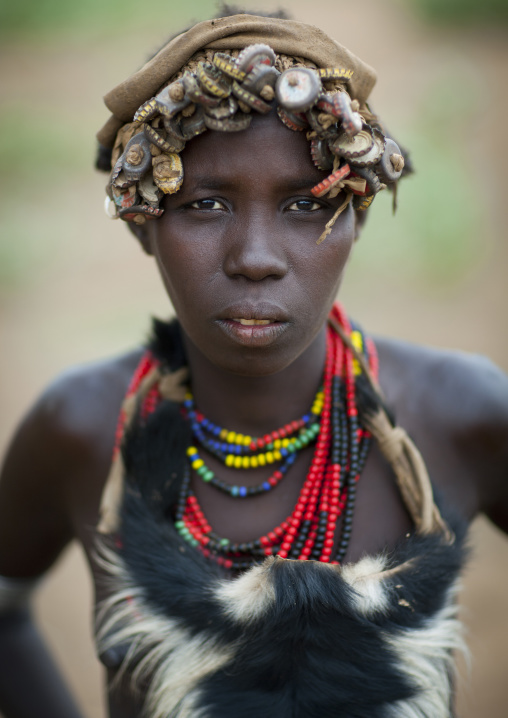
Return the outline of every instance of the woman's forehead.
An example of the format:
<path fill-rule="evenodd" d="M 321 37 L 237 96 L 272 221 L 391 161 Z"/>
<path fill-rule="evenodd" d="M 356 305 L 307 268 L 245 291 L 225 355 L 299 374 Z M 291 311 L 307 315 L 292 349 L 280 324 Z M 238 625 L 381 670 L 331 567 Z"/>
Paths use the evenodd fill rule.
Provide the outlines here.
<path fill-rule="evenodd" d="M 284 126 L 274 111 L 264 116 L 254 116 L 249 128 L 240 132 L 228 133 L 213 131 L 206 132 L 189 142 L 182 154 L 185 170 L 184 186 L 197 181 L 203 186 L 207 183 L 211 189 L 218 178 L 234 183 L 239 176 L 249 177 L 254 171 L 265 170 L 267 176 L 277 176 L 288 181 L 294 178 L 299 182 L 306 177 L 311 185 L 319 181 L 323 174 L 313 163 L 305 133 L 295 132 Z"/>

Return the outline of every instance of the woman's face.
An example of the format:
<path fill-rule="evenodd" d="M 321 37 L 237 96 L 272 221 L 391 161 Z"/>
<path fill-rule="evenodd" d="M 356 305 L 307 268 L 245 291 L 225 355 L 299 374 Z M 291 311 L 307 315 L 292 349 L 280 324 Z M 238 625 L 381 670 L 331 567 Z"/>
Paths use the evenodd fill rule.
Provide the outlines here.
<path fill-rule="evenodd" d="M 164 216 L 145 225 L 145 244 L 156 259 L 166 288 L 188 340 L 214 365 L 232 373 L 253 376 L 269 375 L 283 370 L 305 351 L 318 336 L 337 293 L 355 235 L 355 213 L 350 205 L 338 218 L 331 233 L 321 245 L 315 245 L 326 223 L 343 200 L 342 193 L 333 200 L 316 200 L 309 190 L 327 174 L 313 165 L 305 133 L 288 130 L 273 113 L 268 116 L 254 116 L 249 130 L 234 133 L 206 132 L 190 142 L 182 154 L 185 176 L 181 190 L 164 198 Z"/>

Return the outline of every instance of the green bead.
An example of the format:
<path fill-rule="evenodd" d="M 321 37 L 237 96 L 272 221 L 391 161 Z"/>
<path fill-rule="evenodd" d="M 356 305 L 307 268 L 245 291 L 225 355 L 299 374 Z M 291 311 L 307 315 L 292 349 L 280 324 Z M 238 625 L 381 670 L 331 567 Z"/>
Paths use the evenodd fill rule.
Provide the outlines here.
<path fill-rule="evenodd" d="M 203 475 L 203 479 L 205 482 L 209 482 L 210 481 L 214 478 L 214 474 L 211 470 L 207 469 Z"/>
<path fill-rule="evenodd" d="M 296 449 L 295 442 L 289 444 L 287 448 L 288 452 L 293 453 L 297 450 Z"/>
<path fill-rule="evenodd" d="M 221 540 L 220 538 L 219 544 L 220 546 L 224 546 L 224 547 L 229 545 L 229 540 L 226 538 L 222 538 Z"/>
<path fill-rule="evenodd" d="M 202 478 L 206 474 L 208 470 L 206 466 L 204 466 L 204 465 L 197 469 L 197 474 L 201 476 Z"/>
<path fill-rule="evenodd" d="M 295 440 L 294 445 L 295 449 L 301 449 L 302 447 L 302 443 L 300 439 L 299 438 Z"/>
<path fill-rule="evenodd" d="M 185 528 L 185 523 L 181 520 L 179 520 L 174 523 L 175 527 L 179 532 L 184 526 Z"/>

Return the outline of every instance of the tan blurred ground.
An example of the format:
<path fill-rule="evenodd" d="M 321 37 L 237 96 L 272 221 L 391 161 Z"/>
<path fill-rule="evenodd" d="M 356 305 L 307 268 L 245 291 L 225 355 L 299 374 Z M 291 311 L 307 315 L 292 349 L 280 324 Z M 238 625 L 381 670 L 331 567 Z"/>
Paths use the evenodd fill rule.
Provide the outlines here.
<path fill-rule="evenodd" d="M 350 48 L 377 68 L 381 79 L 374 95 L 376 108 L 393 128 L 399 116 L 406 120 L 421 96 L 448 67 L 472 67 L 471 103 L 478 106 L 464 124 L 456 124 L 471 182 L 479 185 L 478 202 L 488 205 L 477 259 L 450 287 L 406 279 L 403 265 L 380 275 L 372 265 L 365 272 L 354 270 L 341 295 L 348 308 L 369 330 L 421 342 L 485 353 L 508 371 L 508 342 L 505 316 L 508 305 L 506 207 L 508 144 L 503 133 L 508 103 L 505 90 L 508 67 L 508 34 L 502 30 L 440 30 L 423 25 L 409 12 L 407 3 L 384 0 L 357 0 L 353 6 L 334 0 L 303 4 L 299 0 L 291 5 L 295 18 L 318 25 L 346 41 Z M 104 178 L 91 173 L 63 178 L 52 193 L 42 188 L 44 177 L 34 177 L 33 186 L 18 188 L 25 199 L 15 211 L 12 226 L 22 226 L 36 247 L 39 236 L 46 247 L 38 262 L 32 262 L 27 276 L 8 288 L 0 289 L 0 407 L 0 446 L 6 446 L 12 427 L 44 385 L 67 365 L 100 357 L 129 347 L 145 334 L 148 314 L 167 314 L 167 303 L 148 259 L 143 257 L 120 222 L 109 222 L 101 212 Z M 144 52 L 166 35 L 150 36 L 146 22 L 126 38 L 114 37 L 110 44 L 77 42 L 13 44 L 0 49 L 2 100 L 13 103 L 28 92 L 31 103 L 54 107 L 55 124 L 78 113 L 85 114 L 91 136 L 106 116 L 97 98 L 136 67 Z M 475 559 L 466 576 L 463 603 L 473 657 L 472 675 L 461 684 L 460 713 L 464 718 L 507 718 L 504 681 L 508 678 L 508 629 L 506 613 L 508 586 L 508 541 L 481 519 L 474 526 Z M 44 586 L 36 602 L 41 624 L 89 718 L 103 717 L 100 670 L 94 658 L 90 632 L 91 591 L 79 549 L 72 548 Z M 358 251 L 368 252 L 376 238 L 372 231 Z M 274 8 L 276 2 L 252 2 L 258 8 Z M 420 176 L 412 182 L 430 181 Z"/>

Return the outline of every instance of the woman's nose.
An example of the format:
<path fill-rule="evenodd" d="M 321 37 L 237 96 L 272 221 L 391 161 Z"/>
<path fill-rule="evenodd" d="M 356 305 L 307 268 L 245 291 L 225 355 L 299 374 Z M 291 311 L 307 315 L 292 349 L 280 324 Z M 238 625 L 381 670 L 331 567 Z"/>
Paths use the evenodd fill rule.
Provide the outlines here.
<path fill-rule="evenodd" d="M 259 281 L 268 277 L 281 278 L 288 272 L 288 263 L 284 247 L 283 237 L 276 227 L 276 223 L 265 217 L 251 216 L 242 221 L 237 221 L 228 234 L 227 241 L 227 250 L 224 262 L 224 271 L 229 277 L 243 276 L 253 281 Z"/>

